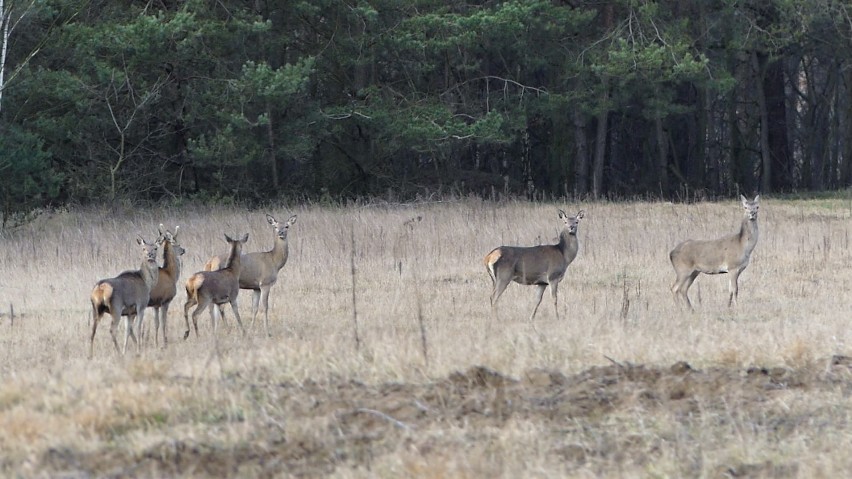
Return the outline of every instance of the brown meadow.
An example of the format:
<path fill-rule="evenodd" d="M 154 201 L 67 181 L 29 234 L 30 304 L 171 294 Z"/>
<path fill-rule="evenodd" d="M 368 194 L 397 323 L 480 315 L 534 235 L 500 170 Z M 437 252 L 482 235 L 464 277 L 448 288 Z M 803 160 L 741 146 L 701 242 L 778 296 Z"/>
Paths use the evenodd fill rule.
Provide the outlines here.
<path fill-rule="evenodd" d="M 476 200 L 395 206 L 282 206 L 261 210 L 190 207 L 151 209 L 54 211 L 0 239 L 0 475 L 28 477 L 272 477 L 332 475 L 338 477 L 840 477 L 852 470 L 852 374 L 850 318 L 852 270 L 849 234 L 852 205 L 848 200 L 790 201 L 761 197 L 759 241 L 739 282 L 739 304 L 729 309 L 727 275 L 700 276 L 690 290 L 694 314 L 678 307 L 669 288 L 676 277 L 667 254 L 681 240 L 717 237 L 737 231 L 742 215 L 739 201 L 687 204 L 654 203 L 496 204 Z M 180 225 L 183 271 L 167 322 L 168 348 L 157 348 L 149 332 L 139 354 L 116 355 L 106 326 L 97 330 L 92 361 L 87 359 L 92 312 L 88 297 L 96 281 L 139 266 L 136 234 L 154 238 L 159 224 Z M 226 251 L 223 234 L 250 233 L 245 252 L 271 249 L 274 239 L 264 214 L 300 218 L 289 230 L 289 258 L 269 296 L 270 338 L 261 320 L 251 324 L 251 291 L 241 290 L 238 302 L 248 334 L 242 336 L 230 311 L 214 343 L 209 312 L 199 318 L 200 337 L 183 338 L 184 282 L 212 256 Z M 551 307 L 542 307 L 530 323 L 537 288 L 511 283 L 501 298 L 499 321 L 491 318 L 491 283 L 482 258 L 496 246 L 553 244 L 562 226 L 557 209 L 586 212 L 578 228 L 579 252 L 559 286 L 559 321 Z M 146 313 L 146 330 L 153 333 L 153 312 Z"/>

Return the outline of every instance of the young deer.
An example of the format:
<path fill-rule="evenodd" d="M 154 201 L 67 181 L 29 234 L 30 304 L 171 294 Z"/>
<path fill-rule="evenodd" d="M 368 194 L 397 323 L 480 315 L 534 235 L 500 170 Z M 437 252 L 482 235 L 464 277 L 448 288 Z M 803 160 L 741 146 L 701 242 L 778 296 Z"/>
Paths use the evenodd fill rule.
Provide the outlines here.
<path fill-rule="evenodd" d="M 90 297 L 93 310 L 93 323 L 90 344 L 89 358 L 93 357 L 93 343 L 98 323 L 104 313 L 108 312 L 112 318 L 110 333 L 117 352 L 119 351 L 115 330 L 122 316 L 127 316 L 125 335 L 123 348 L 120 352 L 123 356 L 126 352 L 128 337 L 133 338 L 139 351 L 139 344 L 133 332 L 134 319 L 138 315 L 141 324 L 151 291 L 158 281 L 157 248 L 157 243 L 148 243 L 140 235 L 136 241 L 142 247 L 143 255 L 143 262 L 140 270 L 126 271 L 113 278 L 101 280 L 95 286 Z"/>
<path fill-rule="evenodd" d="M 293 215 L 284 223 L 279 223 L 273 216 L 266 214 L 267 221 L 272 227 L 275 235 L 273 249 L 269 251 L 248 253 L 242 256 L 242 269 L 240 273 L 239 284 L 240 289 L 252 290 L 252 320 L 251 327 L 253 327 L 258 311 L 258 306 L 262 301 L 266 332 L 270 335 L 268 317 L 268 300 L 271 287 L 276 283 L 279 271 L 284 267 L 289 257 L 288 238 L 288 230 L 296 221 L 297 216 Z M 214 271 L 225 262 L 227 255 L 220 255 L 212 258 L 205 264 L 204 271 Z M 220 312 L 224 315 L 224 309 L 220 307 Z"/>
<path fill-rule="evenodd" d="M 579 211 L 576 216 L 570 216 L 560 209 L 559 216 L 565 225 L 559 236 L 559 242 L 555 245 L 544 245 L 529 247 L 502 246 L 493 250 L 485 257 L 484 261 L 493 284 L 493 290 L 491 295 L 492 315 L 497 318 L 497 302 L 510 282 L 514 281 L 524 285 L 536 285 L 538 288 L 536 305 L 530 317 L 530 322 L 534 319 L 546 288 L 550 285 L 557 319 L 559 318 L 557 302 L 558 284 L 562 279 L 569 264 L 576 258 L 579 246 L 576 234 L 579 222 L 584 216 L 584 211 Z"/>
<path fill-rule="evenodd" d="M 177 241 L 179 226 L 175 227 L 174 233 L 167 230 L 161 223 L 158 230 L 159 234 L 157 241 L 163 248 L 163 265 L 159 269 L 157 285 L 151 290 L 148 306 L 154 309 L 155 344 L 158 346 L 160 319 L 162 317 L 164 347 L 167 347 L 167 324 L 168 310 L 171 302 L 174 298 L 177 290 L 176 285 L 180 275 L 180 257 L 185 253 L 185 249 Z M 143 335 L 141 323 L 139 330 L 140 339 Z"/>
<path fill-rule="evenodd" d="M 198 337 L 197 318 L 212 302 L 211 314 L 214 334 L 216 334 L 217 322 L 217 312 L 222 311 L 216 307 L 229 302 L 241 329 L 245 333 L 238 310 L 237 298 L 239 290 L 239 279 L 242 267 L 241 260 L 241 252 L 243 244 L 248 240 L 248 232 L 241 239 L 235 240 L 231 238 L 226 234 L 225 239 L 230 245 L 230 250 L 225 266 L 215 271 L 204 271 L 196 273 L 189 278 L 186 284 L 187 301 L 184 306 L 184 314 L 186 325 L 185 340 L 190 333 L 188 315 L 189 309 L 194 305 L 198 305 L 192 315 L 193 326 Z"/>
<path fill-rule="evenodd" d="M 687 294 L 690 287 L 699 273 L 712 274 L 730 273 L 729 295 L 729 308 L 738 297 L 738 278 L 749 263 L 750 256 L 756 245 L 759 236 L 758 226 L 759 194 L 751 201 L 741 195 L 742 205 L 745 211 L 740 231 L 714 240 L 686 240 L 675 247 L 670 253 L 670 259 L 677 276 L 671 288 L 677 303 L 680 299 L 692 310 L 692 306 Z"/>

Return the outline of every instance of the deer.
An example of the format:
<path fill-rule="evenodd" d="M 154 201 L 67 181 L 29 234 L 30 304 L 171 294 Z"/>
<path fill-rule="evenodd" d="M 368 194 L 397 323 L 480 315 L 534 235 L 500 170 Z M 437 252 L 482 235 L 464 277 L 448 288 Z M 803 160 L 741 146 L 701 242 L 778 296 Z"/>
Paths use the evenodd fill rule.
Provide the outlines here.
<path fill-rule="evenodd" d="M 221 312 L 224 304 L 229 303 L 243 333 L 245 332 L 239 313 L 237 300 L 239 289 L 239 282 L 242 266 L 242 248 L 249 236 L 247 232 L 241 239 L 233 239 L 225 233 L 225 240 L 230 246 L 230 251 L 224 265 L 218 270 L 197 272 L 188 279 L 185 286 L 187 297 L 184 307 L 184 316 L 186 324 L 186 330 L 184 334 L 185 341 L 190 333 L 188 314 L 191 307 L 197 305 L 192 315 L 192 320 L 196 335 L 198 338 L 197 318 L 212 302 L 211 315 L 213 326 L 213 333 L 215 338 L 217 326 L 217 312 Z"/>
<path fill-rule="evenodd" d="M 671 251 L 669 256 L 677 277 L 671 287 L 676 304 L 685 303 L 691 311 L 693 308 L 687 294 L 690 287 L 699 274 L 719 274 L 730 273 L 728 306 L 732 307 L 738 296 L 738 278 L 749 263 L 751 255 L 757 243 L 759 235 L 758 224 L 759 194 L 749 201 L 745 196 L 739 195 L 744 209 L 744 215 L 739 232 L 733 233 L 717 239 L 707 240 L 687 240 L 680 243 Z"/>
<path fill-rule="evenodd" d="M 128 338 L 132 338 L 139 353 L 139 343 L 134 334 L 133 329 L 134 320 L 138 316 L 141 325 L 144 315 L 144 311 L 148 304 L 151 290 L 155 287 L 158 281 L 157 243 L 148 243 L 140 234 L 137 238 L 137 243 L 142 247 L 143 261 L 140 270 L 123 271 L 117 277 L 100 280 L 94 287 L 90 297 L 93 313 L 93 322 L 90 343 L 89 358 L 93 358 L 93 344 L 99 320 L 105 312 L 110 314 L 112 321 L 110 328 L 110 332 L 116 351 L 125 356 Z M 123 348 L 119 351 L 118 343 L 116 337 L 116 330 L 122 315 L 127 317 Z"/>
<path fill-rule="evenodd" d="M 577 234 L 579 222 L 586 214 L 581 209 L 576 215 L 571 216 L 559 209 L 558 216 L 565 224 L 559 235 L 558 244 L 527 247 L 511 246 L 501 246 L 494 249 L 484 257 L 484 263 L 494 286 L 490 298 L 493 316 L 497 318 L 497 302 L 509 284 L 513 281 L 523 285 L 534 285 L 538 287 L 536 304 L 530 317 L 530 322 L 534 319 L 547 287 L 550 285 L 557 321 L 559 317 L 557 300 L 559 283 L 563 278 L 567 268 L 577 256 L 579 248 Z"/>
<path fill-rule="evenodd" d="M 262 303 L 266 333 L 270 335 L 268 315 L 268 300 L 271 287 L 277 282 L 279 272 L 286 264 L 289 256 L 288 237 L 289 228 L 296 222 L 297 215 L 292 215 L 285 223 L 280 223 L 271 215 L 267 214 L 266 218 L 269 225 L 274 229 L 274 245 L 271 251 L 246 253 L 241 257 L 242 269 L 240 273 L 239 284 L 240 289 L 252 290 L 252 322 L 250 327 L 253 328 L 257 315 L 260 303 Z M 225 262 L 227 255 L 218 255 L 209 259 L 205 265 L 204 270 L 209 271 L 214 271 Z M 220 311 L 224 318 L 224 309 L 220 307 Z"/>
<path fill-rule="evenodd" d="M 180 256 L 184 255 L 186 251 L 178 242 L 177 238 L 180 226 L 176 226 L 173 233 L 167 230 L 161 223 L 158 228 L 159 236 L 156 242 L 163 247 L 163 264 L 159 269 L 157 283 L 150 293 L 148 304 L 154 311 L 155 345 L 159 348 L 159 338 L 160 318 L 162 318 L 164 348 L 168 345 L 167 326 L 168 309 L 177 292 L 177 284 L 180 274 Z M 140 339 L 144 336 L 141 323 L 139 329 Z"/>

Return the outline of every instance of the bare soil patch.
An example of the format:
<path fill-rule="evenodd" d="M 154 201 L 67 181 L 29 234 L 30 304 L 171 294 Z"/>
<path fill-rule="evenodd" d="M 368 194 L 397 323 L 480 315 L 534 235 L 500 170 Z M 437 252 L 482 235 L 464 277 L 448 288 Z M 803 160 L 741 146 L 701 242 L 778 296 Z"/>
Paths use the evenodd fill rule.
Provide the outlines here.
<path fill-rule="evenodd" d="M 695 368 L 684 361 L 665 367 L 615 363 L 569 375 L 554 370 L 532 369 L 517 379 L 485 367 L 474 367 L 425 384 L 391 383 L 372 385 L 345 379 L 299 384 L 250 382 L 236 375 L 223 379 L 223 387 L 246 390 L 259 397 L 278 397 L 286 414 L 277 420 L 261 421 L 250 442 L 233 443 L 187 439 L 164 441 L 137 452 L 118 447 L 88 452 L 52 449 L 41 455 L 35 468 L 39 473 L 60 477 L 212 476 L 225 477 L 246 474 L 257 477 L 271 477 L 282 474 L 304 477 L 332 474 L 341 465 L 367 470 L 381 456 L 405 450 L 438 460 L 452 453 L 453 441 L 442 442 L 440 436 L 420 432 L 462 428 L 472 443 L 485 439 L 485 431 L 502 429 L 511 423 L 530 423 L 539 426 L 549 454 L 558 457 L 568 473 L 593 461 L 640 464 L 656 461 L 667 437 L 621 437 L 617 443 L 601 442 L 595 447 L 564 442 L 565 431 L 581 425 L 592 428 L 634 413 L 649 418 L 663 415 L 679 422 L 706 421 L 709 427 L 723 428 L 726 420 L 735 420 L 730 411 L 766 422 L 753 426 L 771 429 L 779 439 L 795 434 L 800 427 L 813 427 L 814 421 L 832 421 L 831 412 L 815 410 L 806 413 L 784 409 L 776 399 L 787 394 L 817 395 L 821 392 L 852 393 L 852 358 L 836 356 L 798 368 Z M 800 472 L 792 457 L 789 461 L 719 464 L 712 468 L 716 477 L 795 477 Z M 300 422 L 313 419 L 324 428 L 310 434 L 288 430 L 286 417 L 298 417 Z"/>

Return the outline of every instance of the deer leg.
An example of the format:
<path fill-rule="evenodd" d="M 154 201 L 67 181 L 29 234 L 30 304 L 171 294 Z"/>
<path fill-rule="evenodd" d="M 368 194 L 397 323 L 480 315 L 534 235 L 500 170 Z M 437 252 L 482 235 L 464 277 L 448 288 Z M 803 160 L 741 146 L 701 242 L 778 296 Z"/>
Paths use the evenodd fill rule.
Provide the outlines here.
<path fill-rule="evenodd" d="M 115 314 L 111 311 L 110 313 L 112 317 L 110 328 L 110 332 L 112 339 L 116 352 L 120 354 L 121 352 L 120 348 L 119 348 L 116 336 L 116 328 L 117 328 L 121 318 L 120 314 Z"/>
<path fill-rule="evenodd" d="M 210 305 L 211 300 L 208 298 L 202 298 L 195 310 L 193 312 L 192 317 L 193 325 L 197 338 L 199 335 L 197 324 L 197 319 L 200 314 Z M 216 304 L 211 307 L 216 308 Z M 187 335 L 189 333 L 187 330 Z"/>
<path fill-rule="evenodd" d="M 135 315 L 127 315 L 125 322 L 125 332 L 122 350 L 121 353 L 122 355 L 126 355 L 126 349 L 128 341 L 130 334 L 132 321 L 135 321 Z"/>
<path fill-rule="evenodd" d="M 93 307 L 93 324 L 91 336 L 90 341 L 90 346 L 89 359 L 93 358 L 93 343 L 97 326 L 102 314 L 98 314 L 97 307 Z"/>
<path fill-rule="evenodd" d="M 551 283 L 551 292 L 553 300 L 554 308 L 556 315 L 557 320 L 560 320 L 558 309 L 557 299 L 558 291 L 558 286 L 559 282 L 553 282 L 555 283 Z"/>
<path fill-rule="evenodd" d="M 532 313 L 530 317 L 530 322 L 534 319 L 538 308 L 542 300 L 545 291 L 547 287 L 547 284 L 541 284 L 537 285 L 537 291 L 537 300 L 534 308 Z"/>
<path fill-rule="evenodd" d="M 258 311 L 261 298 L 262 294 L 262 289 L 253 289 L 252 292 L 252 321 L 250 327 L 253 330 Z"/>
<path fill-rule="evenodd" d="M 244 336 L 246 333 L 245 329 L 241 321 L 241 318 L 238 309 L 237 298 L 236 296 L 230 301 L 231 308 L 236 319 L 240 327 Z"/>
<path fill-rule="evenodd" d="M 271 285 L 267 285 L 261 289 L 261 300 L 263 308 L 265 324 L 266 332 L 267 336 L 271 336 L 269 327 L 268 312 L 268 301 Z"/>
<path fill-rule="evenodd" d="M 729 298 L 729 302 L 728 306 L 730 307 L 737 301 L 738 291 L 738 278 L 743 269 L 737 269 L 730 273 L 729 287 L 730 293 Z"/>
<path fill-rule="evenodd" d="M 159 336 L 160 318 L 160 311 L 161 307 L 157 306 L 153 307 L 152 306 L 154 317 L 153 319 L 155 331 L 154 337 L 155 341 L 155 347 L 158 347 Z M 139 335 L 139 339 L 144 341 L 145 336 L 142 329 L 140 324 Z M 150 333 L 148 336 L 150 341 Z"/>
<path fill-rule="evenodd" d="M 503 293 L 511 281 L 511 279 L 505 279 L 499 278 L 495 280 L 494 287 L 490 298 L 492 309 L 492 315 L 496 320 L 497 316 L 497 303 L 500 297 Z"/>
<path fill-rule="evenodd" d="M 688 291 L 692 284 L 699 274 L 699 271 L 692 271 L 689 275 L 684 278 L 679 289 L 679 293 L 682 299 L 690 310 L 694 310 L 694 309 L 688 297 Z"/>
<path fill-rule="evenodd" d="M 138 316 L 140 320 L 140 325 L 142 318 L 142 314 L 136 314 L 132 315 L 128 315 L 125 325 L 125 336 L 123 349 L 122 354 L 125 355 L 129 337 L 132 338 L 137 348 L 137 353 L 141 352 L 140 351 L 140 345 L 137 339 L 133 329 L 137 316 Z M 139 305 L 137 305 L 137 311 L 141 310 L 140 309 Z"/>
<path fill-rule="evenodd" d="M 220 322 L 224 325 L 222 326 L 227 326 L 227 324 L 225 315 L 224 302 L 223 304 L 215 305 L 213 306 L 218 308 L 219 310 L 219 316 Z"/>
<path fill-rule="evenodd" d="M 163 347 L 166 348 L 168 340 L 167 339 L 166 325 L 167 325 L 168 310 L 170 305 L 170 301 L 167 301 L 162 304 L 161 308 L 159 308 L 162 312 L 162 325 L 164 345 Z M 158 335 L 158 331 L 155 331 L 155 339 L 159 337 Z M 159 321 L 158 323 L 158 329 L 159 327 Z"/>
<path fill-rule="evenodd" d="M 218 305 L 214 305 L 210 308 L 211 320 L 214 339 L 216 337 L 218 328 L 218 320 L 221 315 L 222 310 Z"/>
<path fill-rule="evenodd" d="M 188 297 L 184 305 L 184 315 L 186 326 L 185 334 L 184 335 L 184 340 L 186 340 L 190 333 L 190 328 L 188 316 L 189 309 L 198 302 L 191 297 Z"/>

